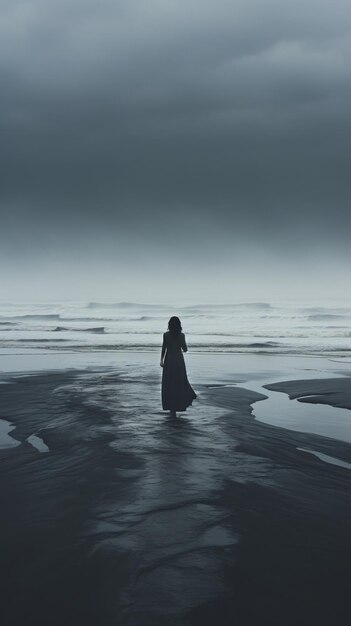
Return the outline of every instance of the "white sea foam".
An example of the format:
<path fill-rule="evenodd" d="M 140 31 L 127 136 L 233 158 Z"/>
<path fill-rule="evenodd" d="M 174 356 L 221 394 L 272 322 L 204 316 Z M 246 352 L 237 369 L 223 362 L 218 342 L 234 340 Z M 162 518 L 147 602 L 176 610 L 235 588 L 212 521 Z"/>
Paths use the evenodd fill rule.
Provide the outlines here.
<path fill-rule="evenodd" d="M 9 350 L 19 347 L 23 350 L 35 347 L 39 350 L 132 350 L 158 350 L 169 316 L 177 314 L 181 317 L 189 344 L 195 351 L 230 352 L 258 352 L 294 354 L 321 354 L 346 357 L 351 355 L 351 307 L 349 302 L 311 303 L 271 302 L 201 303 L 178 306 L 163 304 L 143 304 L 132 302 L 92 302 L 88 303 L 70 302 L 40 303 L 0 304 L 0 348 Z"/>

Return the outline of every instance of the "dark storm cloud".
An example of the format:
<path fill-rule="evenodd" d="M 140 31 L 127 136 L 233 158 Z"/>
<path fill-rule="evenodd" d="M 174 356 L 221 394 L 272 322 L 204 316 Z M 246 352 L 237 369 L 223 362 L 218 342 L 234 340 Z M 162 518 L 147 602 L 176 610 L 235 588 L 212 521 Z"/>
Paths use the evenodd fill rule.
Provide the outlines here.
<path fill-rule="evenodd" d="M 219 238 L 247 237 L 286 241 L 287 234 L 346 241 L 351 224 L 349 170 L 351 106 L 350 59 L 351 10 L 349 2 L 317 0 L 166 1 L 59 0 L 1 1 L 0 42 L 1 209 L 8 218 L 11 232 L 21 223 L 53 242 L 56 230 L 87 238 L 129 232 L 134 229 L 150 240 L 171 228 L 178 232 L 176 214 L 187 218 L 189 238 L 214 230 Z"/>

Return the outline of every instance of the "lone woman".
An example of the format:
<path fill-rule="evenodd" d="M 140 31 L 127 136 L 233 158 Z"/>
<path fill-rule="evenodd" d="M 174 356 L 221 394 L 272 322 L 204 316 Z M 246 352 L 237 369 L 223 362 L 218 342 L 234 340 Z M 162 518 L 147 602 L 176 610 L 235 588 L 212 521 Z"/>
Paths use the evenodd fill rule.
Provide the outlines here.
<path fill-rule="evenodd" d="M 184 361 L 183 352 L 187 352 L 187 347 L 184 333 L 182 331 L 181 323 L 178 317 L 171 317 L 168 324 L 168 332 L 164 333 L 160 364 L 163 368 L 162 379 L 162 402 L 163 410 L 170 410 L 171 416 L 176 417 L 176 411 L 185 411 L 187 407 L 191 405 L 193 400 L 197 397 L 188 380 Z"/>

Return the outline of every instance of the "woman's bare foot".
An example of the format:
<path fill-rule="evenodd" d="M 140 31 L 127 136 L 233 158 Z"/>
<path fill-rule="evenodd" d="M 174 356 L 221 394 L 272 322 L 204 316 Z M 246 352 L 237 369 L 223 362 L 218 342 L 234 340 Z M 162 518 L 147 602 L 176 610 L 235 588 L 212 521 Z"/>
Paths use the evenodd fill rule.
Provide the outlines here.
<path fill-rule="evenodd" d="M 177 417 L 176 412 L 177 411 L 171 410 L 170 413 L 170 417 L 174 418 Z"/>

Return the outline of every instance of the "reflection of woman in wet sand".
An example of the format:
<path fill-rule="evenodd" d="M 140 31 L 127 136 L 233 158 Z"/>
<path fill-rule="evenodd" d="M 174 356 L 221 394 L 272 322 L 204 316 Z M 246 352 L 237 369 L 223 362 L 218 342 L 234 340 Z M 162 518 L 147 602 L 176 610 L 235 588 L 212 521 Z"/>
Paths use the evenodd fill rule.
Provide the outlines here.
<path fill-rule="evenodd" d="M 168 324 L 168 332 L 164 333 L 160 364 L 163 368 L 162 381 L 162 402 L 163 410 L 169 410 L 172 416 L 176 416 L 176 411 L 185 411 L 187 407 L 191 405 L 196 395 L 189 382 L 187 376 L 183 353 L 187 351 L 187 347 L 184 333 L 182 331 L 181 323 L 178 317 L 171 317 Z"/>

